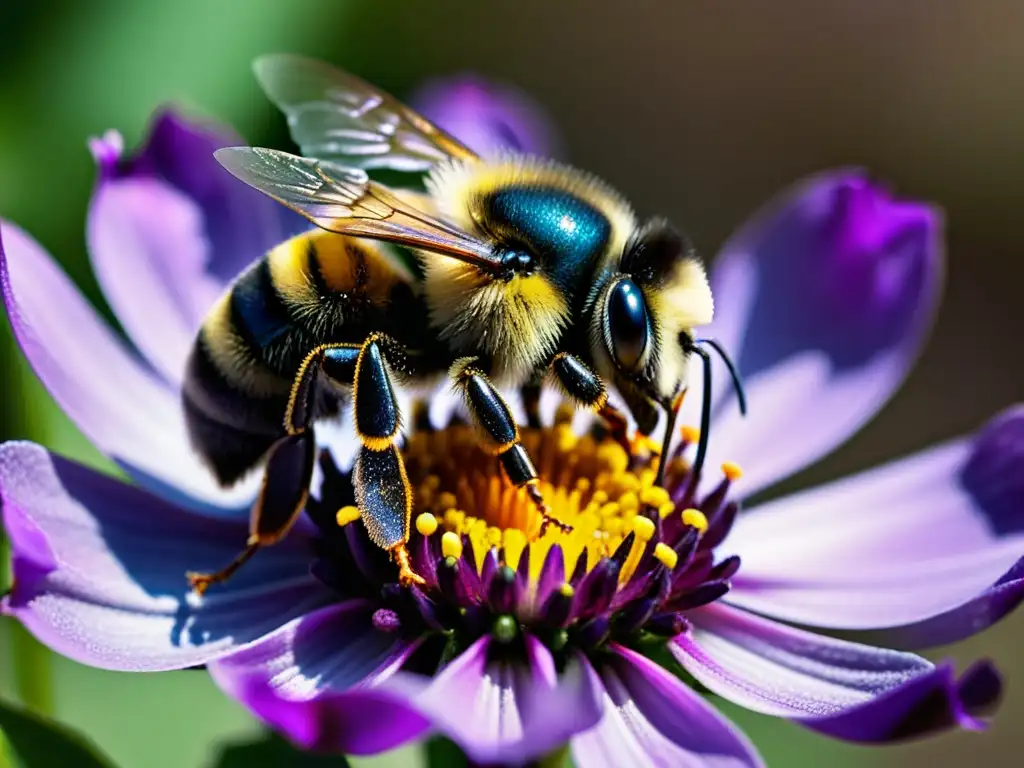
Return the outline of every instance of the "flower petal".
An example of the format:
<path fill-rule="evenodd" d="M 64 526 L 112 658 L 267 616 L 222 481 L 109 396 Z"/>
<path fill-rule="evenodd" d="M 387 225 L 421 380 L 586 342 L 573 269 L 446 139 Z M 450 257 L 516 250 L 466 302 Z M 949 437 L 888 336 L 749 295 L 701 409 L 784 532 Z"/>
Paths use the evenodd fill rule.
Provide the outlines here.
<path fill-rule="evenodd" d="M 953 727 L 980 731 L 986 724 L 980 717 L 991 712 L 1001 697 L 1002 685 L 999 675 L 989 663 L 982 662 L 969 669 L 957 683 L 950 664 L 939 665 L 930 673 L 913 679 L 865 704 L 831 716 L 801 720 L 802 725 L 835 738 L 862 743 L 885 743 L 918 737 Z"/>
<path fill-rule="evenodd" d="M 600 685 L 590 668 L 578 659 L 571 660 L 563 672 L 557 676 L 551 655 L 541 643 L 531 636 L 525 638 L 528 663 L 487 658 L 491 640 L 486 635 L 449 664 L 414 701 L 415 706 L 443 733 L 456 742 L 475 763 L 519 763 L 537 758 L 557 748 L 572 736 L 593 726 L 601 718 Z"/>
<path fill-rule="evenodd" d="M 101 181 L 91 203 L 87 227 L 87 239 L 94 269 L 106 297 L 125 330 L 136 346 L 169 381 L 179 383 L 183 377 L 187 355 L 204 314 L 224 288 L 223 283 L 205 272 L 209 247 L 204 235 L 201 211 L 195 203 L 166 183 L 156 178 L 138 177 Z"/>
<path fill-rule="evenodd" d="M 614 655 L 599 667 L 599 674 L 604 686 L 604 715 L 597 726 L 571 739 L 575 764 L 589 768 L 647 765 L 662 768 L 725 768 L 729 766 L 762 766 L 763 762 L 751 743 L 711 706 L 663 668 L 633 651 L 620 647 L 613 647 Z"/>
<path fill-rule="evenodd" d="M 193 452 L 186 435 L 177 392 L 148 370 L 111 331 L 61 270 L 32 238 L 9 222 L 0 222 L 0 286 L 14 335 L 33 368 L 56 401 L 91 441 L 143 484 L 188 505 L 237 510 L 253 497 L 254 482 L 243 483 L 229 490 L 221 489 Z"/>
<path fill-rule="evenodd" d="M 464 75 L 454 78 L 428 81 L 411 98 L 410 103 L 427 118 L 475 151 L 486 156 L 506 150 L 551 157 L 557 155 L 557 134 L 548 116 L 523 93 L 511 87 L 488 82 L 474 75 Z"/>
<path fill-rule="evenodd" d="M 373 605 L 366 600 L 351 600 L 326 606 L 312 613 L 294 619 L 260 640 L 224 656 L 210 665 L 210 671 L 223 687 L 230 688 L 238 685 L 231 680 L 260 678 L 265 686 L 280 696 L 294 700 L 308 700 L 328 691 L 341 691 L 376 677 L 398 664 L 411 652 L 412 648 L 397 637 L 377 631 L 372 624 Z"/>
<path fill-rule="evenodd" d="M 993 420 L 975 438 L 957 441 L 861 475 L 765 504 L 740 517 L 724 546 L 742 558 L 727 602 L 778 618 L 807 625 L 852 629 L 892 627 L 919 622 L 955 610 L 933 628 L 936 643 L 959 639 L 980 630 L 1002 617 L 1024 598 L 1020 570 L 1024 565 L 1024 408 L 1018 406 Z M 926 626 L 914 630 L 917 641 L 927 643 Z"/>
<path fill-rule="evenodd" d="M 224 675 L 222 669 L 211 666 L 211 675 L 227 693 L 243 703 L 258 717 L 284 734 L 301 748 L 318 752 L 338 752 L 356 755 L 369 755 L 391 749 L 422 735 L 429 729 L 429 721 L 416 711 L 402 693 L 369 687 L 360 687 L 303 700 L 296 700 L 281 696 L 260 676 L 251 677 Z"/>
<path fill-rule="evenodd" d="M 929 661 L 912 654 L 868 646 L 817 635 L 768 620 L 722 604 L 714 604 L 688 614 L 694 627 L 690 633 L 678 636 L 669 646 L 673 654 L 688 672 L 714 692 L 754 711 L 793 718 L 830 717 L 865 704 L 920 677 L 932 674 L 935 668 Z"/>
<path fill-rule="evenodd" d="M 245 524 L 188 513 L 142 491 L 55 456 L 28 442 L 0 445 L 0 490 L 5 524 L 13 549 L 14 585 L 2 609 L 18 618 L 40 641 L 64 655 L 94 666 L 128 671 L 177 669 L 205 663 L 244 643 L 250 642 L 324 603 L 332 595 L 308 574 L 309 542 L 297 534 L 260 553 L 227 584 L 216 586 L 202 600 L 192 597 L 184 574 L 188 569 L 213 570 L 227 563 L 244 545 L 248 533 Z"/>
<path fill-rule="evenodd" d="M 718 337 L 728 346 L 748 386 L 750 412 L 745 422 L 731 401 L 717 406 L 709 463 L 712 467 L 726 459 L 738 462 L 746 468 L 744 491 L 751 494 L 803 467 L 838 446 L 870 419 L 899 386 L 919 351 L 936 308 L 943 269 L 939 213 L 920 203 L 896 200 L 857 170 L 841 170 L 815 176 L 789 191 L 740 230 L 725 246 L 711 277 L 719 319 L 700 335 Z M 726 386 L 727 376 L 717 375 L 720 386 Z"/>
<path fill-rule="evenodd" d="M 242 138 L 225 126 L 205 124 L 185 118 L 171 110 L 162 110 L 155 115 L 145 144 L 135 156 L 110 169 L 101 168 L 101 176 L 106 169 L 119 178 L 153 177 L 163 180 L 199 206 L 210 247 L 208 274 L 224 285 L 268 250 L 290 236 L 310 229 L 306 220 L 235 178 L 214 159 L 214 152 L 223 147 L 244 144 Z"/>

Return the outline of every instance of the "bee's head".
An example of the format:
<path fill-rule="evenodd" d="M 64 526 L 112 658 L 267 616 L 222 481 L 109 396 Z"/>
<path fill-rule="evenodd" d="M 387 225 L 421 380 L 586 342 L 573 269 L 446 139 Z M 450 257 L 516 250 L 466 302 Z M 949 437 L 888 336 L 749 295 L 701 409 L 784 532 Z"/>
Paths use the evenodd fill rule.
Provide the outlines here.
<path fill-rule="evenodd" d="M 703 267 L 688 239 L 663 220 L 655 219 L 638 229 L 626 244 L 617 271 L 602 287 L 595 303 L 591 323 L 592 351 L 605 376 L 613 379 L 632 410 L 642 431 L 650 432 L 658 421 L 654 403 L 667 405 L 686 383 L 688 353 L 692 345 L 692 329 L 711 322 L 713 312 L 713 300 Z"/>
<path fill-rule="evenodd" d="M 487 353 L 496 376 L 510 383 L 532 373 L 555 353 L 564 331 L 575 322 L 580 300 L 588 294 L 594 271 L 613 254 L 620 254 L 635 223 L 631 209 L 616 194 L 594 178 L 566 166 L 533 158 L 509 155 L 489 163 L 445 163 L 433 169 L 429 184 L 433 201 L 450 221 L 492 246 L 497 268 L 488 271 L 453 259 L 424 254 L 425 291 L 434 325 L 459 354 Z"/>

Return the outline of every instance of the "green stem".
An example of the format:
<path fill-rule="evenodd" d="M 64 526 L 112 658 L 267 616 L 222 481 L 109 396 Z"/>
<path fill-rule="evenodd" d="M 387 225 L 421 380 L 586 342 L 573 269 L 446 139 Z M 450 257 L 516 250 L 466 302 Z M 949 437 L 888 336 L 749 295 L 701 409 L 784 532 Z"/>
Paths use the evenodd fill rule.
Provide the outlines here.
<path fill-rule="evenodd" d="M 11 663 L 13 669 L 16 692 L 22 704 L 33 712 L 45 716 L 52 716 L 54 707 L 53 685 L 50 652 L 43 646 L 17 621 L 9 621 L 12 654 Z M 5 593 L 12 584 L 9 542 L 6 537 L 0 535 L 0 561 L 3 577 L 1 586 Z"/>
<path fill-rule="evenodd" d="M 53 686 L 50 651 L 42 645 L 26 630 L 19 623 L 11 627 L 15 683 L 16 690 L 23 705 L 35 713 L 44 716 L 52 716 L 54 711 Z"/>
<path fill-rule="evenodd" d="M 14 768 L 15 764 L 12 750 L 7 739 L 2 731 L 0 731 L 0 768 Z"/>

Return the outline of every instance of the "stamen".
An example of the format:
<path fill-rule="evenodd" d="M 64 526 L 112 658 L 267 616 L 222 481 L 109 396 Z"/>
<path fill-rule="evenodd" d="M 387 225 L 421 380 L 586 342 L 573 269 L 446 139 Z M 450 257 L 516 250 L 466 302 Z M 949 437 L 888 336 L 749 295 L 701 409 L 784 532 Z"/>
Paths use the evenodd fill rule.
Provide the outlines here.
<path fill-rule="evenodd" d="M 664 487 L 658 486 L 650 486 L 644 488 L 641 493 L 640 499 L 643 503 L 655 508 L 660 509 L 663 504 L 670 503 L 670 497 L 669 493 Z"/>
<path fill-rule="evenodd" d="M 696 444 L 700 438 L 700 430 L 696 427 L 689 425 L 683 425 L 680 430 L 682 441 L 687 444 Z"/>
<path fill-rule="evenodd" d="M 463 545 L 461 537 L 452 531 L 448 531 L 443 534 L 441 542 L 442 546 L 442 555 L 447 558 L 450 557 L 456 560 L 462 557 L 463 549 Z"/>
<path fill-rule="evenodd" d="M 429 536 L 436 532 L 439 524 L 435 516 L 427 511 L 417 516 L 415 522 L 416 528 L 419 533 L 424 536 Z"/>
<path fill-rule="evenodd" d="M 670 547 L 664 543 L 660 542 L 654 547 L 653 556 L 667 568 L 671 570 L 675 568 L 678 562 L 678 554 Z"/>
<path fill-rule="evenodd" d="M 343 527 L 360 519 L 360 511 L 356 506 L 347 505 L 338 510 L 336 516 L 336 520 L 339 527 Z"/>
<path fill-rule="evenodd" d="M 740 466 L 733 462 L 726 462 L 721 465 L 721 469 L 726 478 L 731 482 L 735 482 L 742 478 L 743 472 Z"/>
<path fill-rule="evenodd" d="M 683 511 L 682 516 L 683 523 L 696 529 L 702 534 L 707 530 L 708 524 L 707 518 L 702 511 L 694 508 L 688 508 Z"/>
<path fill-rule="evenodd" d="M 639 516 L 633 519 L 633 532 L 635 536 L 632 547 L 619 576 L 619 584 L 624 585 L 631 579 L 642 557 L 647 544 L 653 536 L 656 530 L 654 522 L 645 517 Z"/>

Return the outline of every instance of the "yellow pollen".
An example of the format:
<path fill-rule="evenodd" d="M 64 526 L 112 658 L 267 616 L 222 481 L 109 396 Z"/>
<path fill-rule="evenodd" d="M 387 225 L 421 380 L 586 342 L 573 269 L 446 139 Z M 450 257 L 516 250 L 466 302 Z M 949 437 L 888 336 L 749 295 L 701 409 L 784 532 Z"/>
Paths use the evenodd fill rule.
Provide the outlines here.
<path fill-rule="evenodd" d="M 356 506 L 347 505 L 338 510 L 336 517 L 336 521 L 340 528 L 360 519 L 360 511 Z"/>
<path fill-rule="evenodd" d="M 446 557 L 452 557 L 456 559 L 461 557 L 463 550 L 463 545 L 461 537 L 452 531 L 448 531 L 443 534 L 442 539 L 442 554 Z"/>
<path fill-rule="evenodd" d="M 415 522 L 417 531 L 422 535 L 429 536 L 436 532 L 439 524 L 435 516 L 427 511 L 417 516 Z"/>
<path fill-rule="evenodd" d="M 645 542 L 649 541 L 653 536 L 655 532 L 655 523 L 646 517 L 636 517 L 633 522 L 633 530 L 638 541 Z"/>
<path fill-rule="evenodd" d="M 702 534 L 707 530 L 708 522 L 704 513 L 697 509 L 689 508 L 682 512 L 682 520 L 684 524 L 696 528 Z"/>
<path fill-rule="evenodd" d="M 625 562 L 619 574 L 619 584 L 623 585 L 629 581 L 635 572 L 648 542 L 653 536 L 655 532 L 655 524 L 649 518 L 639 516 L 634 518 L 632 526 L 635 537 Z"/>
<path fill-rule="evenodd" d="M 619 575 L 626 581 L 635 571 L 657 528 L 657 515 L 678 514 L 665 490 L 654 486 L 656 457 L 645 453 L 630 454 L 615 439 L 588 434 L 576 435 L 565 420 L 551 427 L 521 429 L 521 440 L 539 474 L 537 485 L 552 517 L 572 527 L 570 532 L 549 525 L 542 531 L 543 519 L 526 489 L 511 486 L 493 455 L 481 449 L 471 426 L 455 425 L 429 432 L 412 432 L 402 451 L 413 495 L 413 518 L 420 535 L 441 534 L 443 556 L 460 558 L 466 545 L 481 568 L 489 551 L 496 551 L 503 564 L 516 570 L 527 556 L 531 581 L 537 580 L 552 545 L 562 548 L 565 574 L 558 574 L 559 580 L 568 578 L 584 553 L 589 568 L 613 554 L 631 531 L 635 539 Z M 574 410 L 564 407 L 561 415 L 567 418 Z"/>
<path fill-rule="evenodd" d="M 665 488 L 658 486 L 651 486 L 643 489 L 639 498 L 643 503 L 656 508 L 660 508 L 663 505 L 670 502 L 670 497 L 668 492 Z"/>
<path fill-rule="evenodd" d="M 700 430 L 693 426 L 685 425 L 680 428 L 680 434 L 683 441 L 689 444 L 695 444 L 699 442 L 700 436 Z"/>
<path fill-rule="evenodd" d="M 743 472 L 740 466 L 733 462 L 726 462 L 721 465 L 721 469 L 727 479 L 731 482 L 736 482 L 742 477 Z"/>
<path fill-rule="evenodd" d="M 572 585 L 567 582 L 563 582 L 558 588 L 559 593 L 566 598 L 570 598 L 574 596 L 574 589 Z"/>
<path fill-rule="evenodd" d="M 653 556 L 670 570 L 674 569 L 678 561 L 678 554 L 670 547 L 664 543 L 660 542 L 654 547 Z"/>

